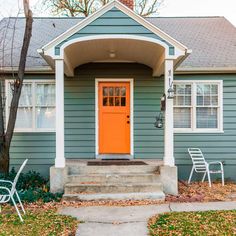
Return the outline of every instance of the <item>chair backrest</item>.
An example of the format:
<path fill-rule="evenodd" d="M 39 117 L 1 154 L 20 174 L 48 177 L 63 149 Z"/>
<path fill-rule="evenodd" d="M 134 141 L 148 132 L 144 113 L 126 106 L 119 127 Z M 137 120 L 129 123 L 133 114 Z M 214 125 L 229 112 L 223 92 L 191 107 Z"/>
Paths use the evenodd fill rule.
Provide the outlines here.
<path fill-rule="evenodd" d="M 16 189 L 16 185 L 19 178 L 20 174 L 25 166 L 28 160 L 27 158 L 22 164 L 17 173 L 14 179 L 13 184 L 11 190 L 11 194 L 13 194 Z"/>
<path fill-rule="evenodd" d="M 192 160 L 192 162 L 196 172 L 205 172 L 207 168 L 207 164 L 203 155 L 202 151 L 198 148 L 188 148 L 188 151 L 190 156 Z"/>

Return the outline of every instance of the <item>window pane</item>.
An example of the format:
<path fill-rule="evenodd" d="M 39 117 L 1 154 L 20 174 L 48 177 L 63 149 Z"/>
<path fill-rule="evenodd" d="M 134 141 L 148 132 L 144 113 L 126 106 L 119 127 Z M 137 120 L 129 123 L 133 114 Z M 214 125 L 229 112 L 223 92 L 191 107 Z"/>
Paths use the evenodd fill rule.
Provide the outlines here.
<path fill-rule="evenodd" d="M 191 106 L 192 101 L 191 96 L 192 91 L 191 90 L 191 85 L 187 84 L 176 84 L 178 85 L 174 85 L 174 95 L 175 93 L 174 101 L 174 105 L 179 106 Z"/>
<path fill-rule="evenodd" d="M 217 108 L 197 108 L 197 128 L 217 128 L 218 124 L 217 126 Z"/>
<path fill-rule="evenodd" d="M 215 85 L 211 85 L 211 94 L 216 95 L 218 95 L 218 85 L 214 84 Z"/>
<path fill-rule="evenodd" d="M 17 117 L 15 127 L 16 128 L 20 129 L 25 128 L 32 128 L 32 108 L 20 108 L 19 106 L 17 113 Z"/>
<path fill-rule="evenodd" d="M 53 84 L 38 84 L 37 87 L 36 91 L 37 97 L 36 96 L 37 103 L 35 103 L 39 106 L 54 106 L 55 104 L 55 85 Z"/>
<path fill-rule="evenodd" d="M 115 88 L 111 87 L 109 89 L 109 96 L 113 96 L 114 94 L 114 89 Z"/>
<path fill-rule="evenodd" d="M 174 108 L 174 128 L 191 128 L 191 109 L 189 108 Z"/>
<path fill-rule="evenodd" d="M 115 94 L 116 96 L 120 96 L 120 87 L 115 87 Z"/>
<path fill-rule="evenodd" d="M 108 96 L 108 89 L 109 88 L 105 87 L 103 89 L 103 96 Z"/>
<path fill-rule="evenodd" d="M 126 98 L 125 97 L 121 97 L 121 106 L 126 106 Z"/>
<path fill-rule="evenodd" d="M 120 106 L 120 98 L 119 97 L 115 97 L 115 106 Z"/>
<path fill-rule="evenodd" d="M 21 94 L 19 102 L 19 107 L 25 107 L 32 106 L 32 88 L 31 84 L 23 84 L 21 92 Z M 12 98 L 12 91 L 10 88 L 10 93 L 9 106 Z"/>
<path fill-rule="evenodd" d="M 108 106 L 108 97 L 104 97 L 103 100 L 103 106 Z"/>
<path fill-rule="evenodd" d="M 122 87 L 121 90 L 121 96 L 126 96 L 126 87 Z"/>
<path fill-rule="evenodd" d="M 36 116 L 37 122 L 37 128 L 55 128 L 55 108 L 37 108 L 37 118 Z"/>

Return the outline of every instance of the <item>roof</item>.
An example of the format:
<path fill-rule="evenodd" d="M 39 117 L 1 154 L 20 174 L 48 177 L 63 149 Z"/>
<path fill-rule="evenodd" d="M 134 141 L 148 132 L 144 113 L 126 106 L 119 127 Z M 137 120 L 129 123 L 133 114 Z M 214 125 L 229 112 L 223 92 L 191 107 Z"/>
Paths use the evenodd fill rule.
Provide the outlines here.
<path fill-rule="evenodd" d="M 192 53 L 180 66 L 177 70 L 184 71 L 192 71 L 206 69 L 229 69 L 236 68 L 236 28 L 227 20 L 223 17 L 154 17 L 152 18 L 145 18 L 150 22 L 168 34 L 175 39 L 192 49 Z M 28 54 L 26 66 L 27 69 L 36 70 L 46 70 L 50 68 L 44 59 L 38 54 L 37 50 L 82 20 L 84 18 L 72 18 L 36 17 L 34 19 L 32 37 Z M 17 67 L 19 62 L 19 56 L 24 32 L 25 18 L 4 18 L 0 23 L 0 67 L 4 66 L 5 67 Z M 13 50 L 11 48 L 13 35 L 14 35 Z M 6 33 L 5 41 L 1 40 Z M 4 32 L 7 27 L 7 33 Z M 3 51 L 3 42 L 5 46 Z"/>

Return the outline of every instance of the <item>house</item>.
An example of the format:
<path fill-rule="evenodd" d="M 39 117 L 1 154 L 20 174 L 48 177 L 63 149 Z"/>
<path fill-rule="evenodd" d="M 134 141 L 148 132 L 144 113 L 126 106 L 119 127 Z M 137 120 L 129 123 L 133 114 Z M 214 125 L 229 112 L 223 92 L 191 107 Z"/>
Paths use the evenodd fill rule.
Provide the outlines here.
<path fill-rule="evenodd" d="M 87 18 L 35 18 L 26 67 L 25 83 L 22 93 L 11 151 L 11 165 L 18 165 L 29 156 L 29 168 L 48 174 L 51 167 L 51 186 L 53 192 L 63 190 L 68 180 L 68 165 L 71 172 L 80 169 L 81 173 L 87 168 L 87 160 L 108 159 L 131 159 L 143 161 L 150 164 L 135 166 L 136 170 L 148 172 L 153 167 L 152 163 L 159 163 L 160 177 L 159 181 L 164 187 L 165 193 L 177 194 L 177 178 L 187 179 L 190 171 L 191 162 L 187 152 L 187 147 L 201 147 L 208 160 L 223 160 L 225 164 L 225 177 L 236 180 L 236 35 L 236 28 L 223 17 L 205 17 L 143 18 L 134 13 L 131 0 L 121 2 L 114 0 Z M 5 18 L 0 23 L 1 29 L 5 28 L 4 56 L 1 60 L 1 75 L 5 79 L 6 103 L 6 118 L 8 114 L 11 82 L 18 65 L 24 25 L 24 18 Z M 119 167 L 113 165 L 105 167 L 123 172 L 128 166 Z M 94 175 L 102 172 L 101 166 L 91 166 Z M 158 116 L 158 125 L 164 128 L 156 128 L 154 124 Z M 14 48 L 10 50 L 13 38 Z"/>

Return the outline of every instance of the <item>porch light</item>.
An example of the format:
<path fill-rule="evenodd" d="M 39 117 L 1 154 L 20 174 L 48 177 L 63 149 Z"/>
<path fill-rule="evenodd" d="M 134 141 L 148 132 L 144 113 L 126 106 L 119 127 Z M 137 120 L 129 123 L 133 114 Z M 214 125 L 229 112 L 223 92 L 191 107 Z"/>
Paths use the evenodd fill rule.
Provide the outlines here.
<path fill-rule="evenodd" d="M 163 126 L 163 117 L 162 112 L 160 112 L 158 117 L 156 117 L 156 122 L 154 124 L 155 127 L 158 128 L 162 128 Z"/>
<path fill-rule="evenodd" d="M 116 56 L 116 55 L 115 51 L 110 51 L 109 54 L 110 58 L 115 58 Z"/>
<path fill-rule="evenodd" d="M 168 71 L 169 83 L 169 87 L 167 91 L 168 95 L 167 93 L 167 98 L 169 99 L 173 99 L 174 97 L 173 80 L 171 83 L 171 74 L 172 74 L 171 70 Z"/>
<path fill-rule="evenodd" d="M 167 99 L 168 98 L 169 99 L 173 99 L 174 97 L 174 90 L 172 86 L 168 89 L 167 93 L 168 93 Z"/>

